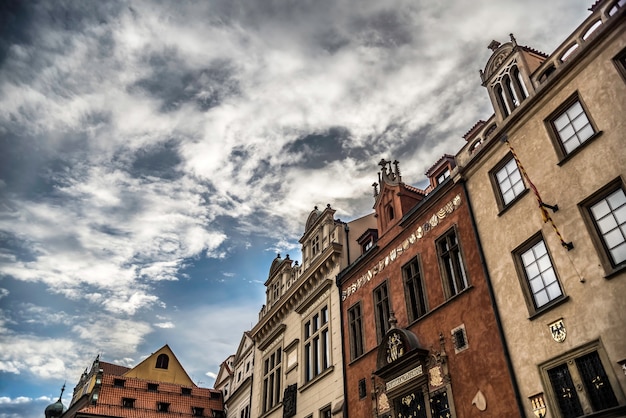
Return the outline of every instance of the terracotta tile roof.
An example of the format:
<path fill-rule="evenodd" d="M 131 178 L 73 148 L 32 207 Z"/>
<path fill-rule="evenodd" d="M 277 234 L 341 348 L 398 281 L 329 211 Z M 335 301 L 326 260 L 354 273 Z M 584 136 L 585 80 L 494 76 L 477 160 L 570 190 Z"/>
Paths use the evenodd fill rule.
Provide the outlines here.
<path fill-rule="evenodd" d="M 98 366 L 102 369 L 104 374 L 108 374 L 117 376 L 121 376 L 122 375 L 132 369 L 130 369 L 130 368 L 114 364 L 100 361 Z"/>
<path fill-rule="evenodd" d="M 478 120 L 474 125 L 474 126 L 467 131 L 463 136 L 463 138 L 467 141 L 473 137 L 479 130 L 479 129 L 483 127 L 486 123 L 484 120 Z"/>
<path fill-rule="evenodd" d="M 193 387 L 187 387 L 175 384 L 128 377 L 121 378 L 120 375 L 104 374 L 98 395 L 97 404 L 87 406 L 79 410 L 80 415 L 132 418 L 160 418 L 193 416 L 193 407 L 204 408 L 204 416 L 211 416 L 211 410 L 222 411 L 223 407 L 221 392 L 207 388 Z M 158 403 L 169 403 L 168 412 L 161 412 L 157 410 Z M 134 403 L 132 408 L 121 406 L 124 398 L 133 399 Z M 148 383 L 157 384 L 159 388 L 155 391 L 147 391 Z M 183 387 L 189 389 L 191 394 L 182 394 Z M 123 381 L 123 386 L 115 386 L 116 381 Z"/>
<path fill-rule="evenodd" d="M 527 46 L 519 45 L 519 47 L 529 52 L 537 54 L 544 57 L 545 58 L 547 58 L 549 55 L 545 53 L 531 47 Z"/>
<path fill-rule="evenodd" d="M 404 184 L 405 188 L 415 193 L 422 195 L 426 195 L 426 192 L 423 190 L 416 187 L 412 186 L 408 184 Z"/>
<path fill-rule="evenodd" d="M 441 158 L 426 171 L 425 175 L 429 177 L 431 177 L 434 173 L 436 171 L 443 166 L 443 162 L 449 159 L 454 163 L 454 156 L 449 154 L 444 154 Z"/>

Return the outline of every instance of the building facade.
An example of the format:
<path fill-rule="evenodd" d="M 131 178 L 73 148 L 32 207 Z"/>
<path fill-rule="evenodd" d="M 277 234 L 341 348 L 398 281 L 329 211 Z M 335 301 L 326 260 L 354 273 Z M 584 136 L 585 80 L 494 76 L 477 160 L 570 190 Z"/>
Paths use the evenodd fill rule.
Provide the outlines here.
<path fill-rule="evenodd" d="M 248 331 L 244 332 L 233 361 L 233 372 L 231 379 L 229 395 L 225 402 L 227 413 L 227 418 L 251 418 L 251 406 L 252 386 L 254 382 L 254 377 L 253 373 L 254 367 L 254 343 Z"/>
<path fill-rule="evenodd" d="M 483 416 L 514 417 L 520 413 L 491 295 L 463 184 L 456 182 L 454 157 L 445 155 L 427 172 L 431 185 L 424 191 L 403 183 L 397 162 L 381 160 L 378 181 L 374 186 L 376 229 L 367 231 L 360 241 L 372 243 L 362 248 L 362 255 L 336 278 L 341 299 L 347 414 L 351 417 L 412 417 L 431 418 Z"/>
<path fill-rule="evenodd" d="M 89 370 L 85 370 L 74 390 L 71 404 L 62 416 L 63 418 L 110 417 L 131 418 L 135 417 L 150 418 L 183 417 L 225 417 L 221 391 L 205 388 L 201 388 L 194 384 L 167 344 L 133 368 L 129 368 L 101 361 L 97 357 Z"/>
<path fill-rule="evenodd" d="M 494 114 L 486 121 L 479 121 L 466 136 L 468 143 L 456 156 L 461 178 L 466 182 L 487 267 L 492 283 L 526 416 L 566 417 L 587 416 L 626 416 L 626 301 L 626 167 L 626 10 L 624 1 L 607 0 L 594 3 L 587 18 L 550 56 L 519 44 L 514 36 L 504 44 L 493 41 L 490 46 L 493 51 L 480 77 L 494 108 Z"/>
<path fill-rule="evenodd" d="M 304 235 L 300 239 L 302 251 L 302 264 L 292 261 L 288 255 L 284 258 L 279 255 L 273 260 L 265 286 L 267 302 L 261 309 L 258 322 L 249 333 L 255 346 L 251 409 L 251 417 L 308 417 L 343 418 L 344 393 L 341 342 L 341 326 L 338 293 L 332 283 L 339 271 L 347 265 L 350 252 L 354 253 L 358 250 L 356 241 L 350 237 L 359 236 L 375 222 L 371 216 L 361 218 L 347 224 L 335 218 L 335 210 L 328 206 L 323 210 L 314 209 L 307 218 Z"/>

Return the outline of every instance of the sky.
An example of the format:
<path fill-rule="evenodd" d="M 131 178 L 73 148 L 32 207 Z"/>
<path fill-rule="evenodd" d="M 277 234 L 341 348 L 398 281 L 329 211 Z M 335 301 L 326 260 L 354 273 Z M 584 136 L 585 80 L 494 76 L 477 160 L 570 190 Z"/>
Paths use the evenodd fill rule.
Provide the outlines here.
<path fill-rule="evenodd" d="M 404 182 L 423 188 L 425 171 L 445 153 L 455 154 L 464 144 L 463 135 L 478 121 L 494 113 L 478 74 L 491 54 L 487 47 L 492 39 L 505 43 L 512 32 L 519 43 L 550 54 L 588 15 L 592 0 L 465 1 L 361 0 L 53 1 L 3 0 L 0 5 L 0 418 L 40 418 L 66 381 L 65 406 L 82 372 L 99 354 L 103 361 L 132 366 L 168 343 L 193 380 L 202 387 L 212 387 L 221 362 L 236 351 L 243 332 L 252 328 L 265 299 L 265 281 L 276 253 L 300 260 L 299 240 L 310 210 L 330 204 L 344 222 L 371 213 L 379 159 L 399 159 Z"/>

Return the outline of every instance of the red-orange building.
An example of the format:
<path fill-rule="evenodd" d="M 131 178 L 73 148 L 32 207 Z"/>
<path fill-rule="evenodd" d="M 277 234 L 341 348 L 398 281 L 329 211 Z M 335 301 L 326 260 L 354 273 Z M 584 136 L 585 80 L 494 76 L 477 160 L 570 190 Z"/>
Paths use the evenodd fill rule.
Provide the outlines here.
<path fill-rule="evenodd" d="M 402 182 L 397 162 L 382 160 L 378 183 L 374 189 L 377 230 L 369 230 L 359 240 L 363 245 L 363 254 L 337 277 L 337 284 L 341 293 L 347 415 L 351 417 L 447 417 L 493 416 L 504 417 L 520 416 L 520 404 L 508 362 L 492 297 L 463 184 L 455 181 L 454 158 L 446 154 L 427 172 L 431 185 L 424 191 Z"/>
<path fill-rule="evenodd" d="M 190 378 L 167 344 L 133 368 L 129 368 L 101 361 L 97 358 L 93 363 L 91 369 L 83 374 L 75 388 L 70 406 L 61 417 L 65 418 L 109 417 L 132 418 L 203 417 L 225 417 L 221 391 L 198 387 Z"/>

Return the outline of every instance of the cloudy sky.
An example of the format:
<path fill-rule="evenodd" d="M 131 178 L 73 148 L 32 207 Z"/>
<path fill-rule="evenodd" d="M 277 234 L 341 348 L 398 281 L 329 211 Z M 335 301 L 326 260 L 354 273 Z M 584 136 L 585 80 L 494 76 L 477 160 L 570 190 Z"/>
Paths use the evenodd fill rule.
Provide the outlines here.
<path fill-rule="evenodd" d="M 298 241 L 310 210 L 330 203 L 343 221 L 360 217 L 372 211 L 372 188 L 381 158 L 399 159 L 404 181 L 421 186 L 425 172 L 443 153 L 455 153 L 463 144 L 462 135 L 479 119 L 489 117 L 492 112 L 478 73 L 491 53 L 486 47 L 493 38 L 505 43 L 513 31 L 519 43 L 550 53 L 589 13 L 590 0 L 518 1 L 314 0 L 106 1 L 34 1 L 4 0 L 0 6 L 0 417 L 42 418 L 45 406 L 57 398 L 62 384 L 67 381 L 65 404 L 81 372 L 96 357 L 131 366 L 168 342 L 196 383 L 211 388 L 221 360 L 235 351 L 243 332 L 253 326 L 265 297 L 264 281 L 276 252 L 300 259 Z"/>

